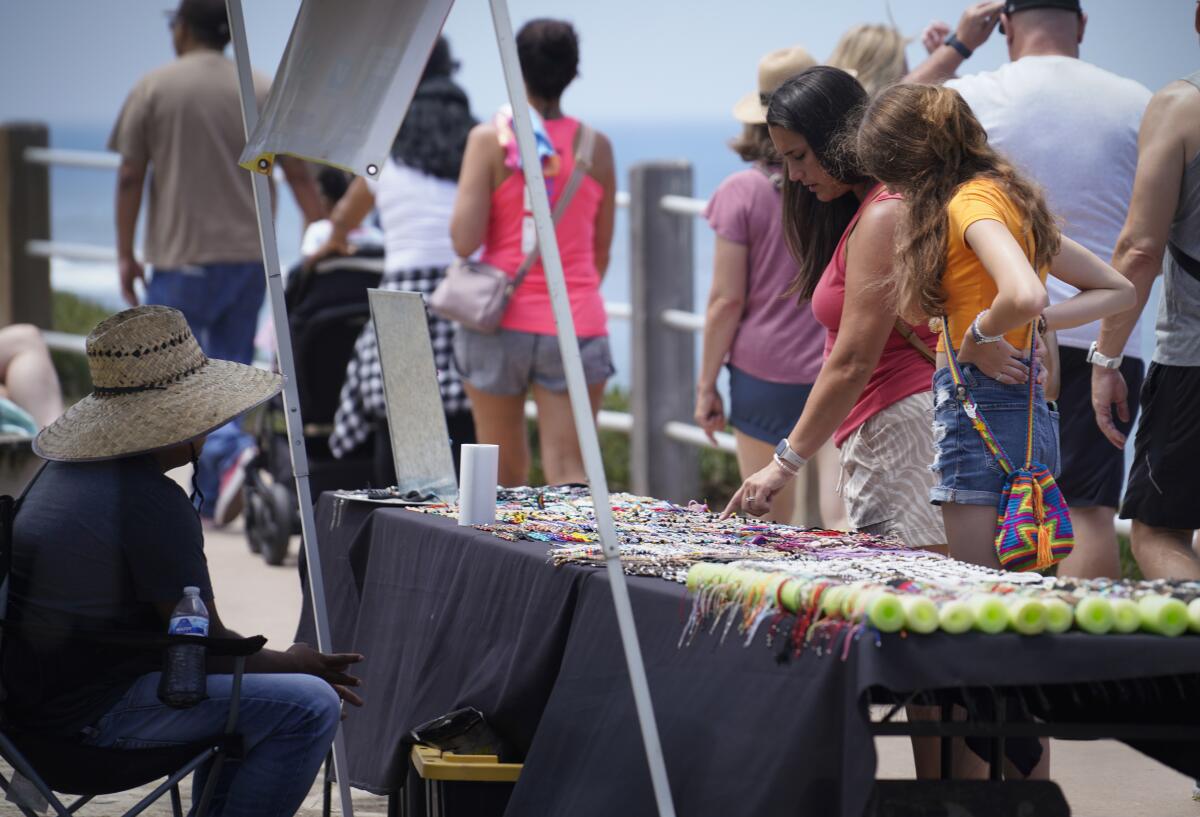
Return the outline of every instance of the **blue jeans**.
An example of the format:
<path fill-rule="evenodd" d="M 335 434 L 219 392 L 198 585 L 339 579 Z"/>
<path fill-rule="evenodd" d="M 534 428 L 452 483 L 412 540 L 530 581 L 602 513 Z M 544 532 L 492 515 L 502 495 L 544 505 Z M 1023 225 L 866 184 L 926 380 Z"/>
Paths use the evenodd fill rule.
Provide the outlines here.
<path fill-rule="evenodd" d="M 340 701 L 331 686 L 315 676 L 298 674 L 246 674 L 243 679 L 237 732 L 244 738 L 244 755 L 241 761 L 226 760 L 215 788 L 210 813 L 213 817 L 239 815 L 262 817 L 291 817 L 302 804 L 330 747 L 340 719 Z M 156 698 L 161 672 L 141 676 L 113 708 L 88 731 L 87 743 L 99 747 L 137 749 L 200 741 L 223 732 L 228 715 L 232 684 L 232 675 L 209 675 L 207 689 L 209 698 L 186 710 L 167 707 Z M 193 807 L 197 804 L 209 773 L 207 765 L 196 772 L 193 781 Z"/>
<path fill-rule="evenodd" d="M 182 312 L 201 347 L 208 357 L 251 365 L 254 355 L 254 338 L 265 291 L 264 266 L 259 262 L 214 264 L 173 269 L 154 269 L 146 294 L 147 303 L 171 306 Z M 215 507 L 221 475 L 232 465 L 243 450 L 253 444 L 253 438 L 243 431 L 235 420 L 209 434 L 198 463 L 196 483 L 205 500 L 200 510 L 205 517 L 211 517 Z"/>

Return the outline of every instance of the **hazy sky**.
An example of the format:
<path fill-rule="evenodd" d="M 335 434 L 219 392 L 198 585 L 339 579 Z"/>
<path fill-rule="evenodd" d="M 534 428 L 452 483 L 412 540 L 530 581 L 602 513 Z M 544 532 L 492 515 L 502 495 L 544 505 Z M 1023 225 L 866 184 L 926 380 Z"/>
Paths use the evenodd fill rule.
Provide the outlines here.
<path fill-rule="evenodd" d="M 565 107 L 598 121 L 724 118 L 735 100 L 754 86 L 756 60 L 765 51 L 799 42 L 823 60 L 845 28 L 857 23 L 887 21 L 886 0 L 557 0 L 509 0 L 515 25 L 534 16 L 556 16 L 573 20 L 582 37 L 581 79 L 568 92 Z M 31 118 L 58 124 L 109 124 L 138 76 L 173 57 L 163 12 L 174 5 L 168 0 L 0 0 L 0 119 Z M 1082 57 L 1155 89 L 1200 67 L 1200 48 L 1191 22 L 1196 0 L 1083 0 L 1090 17 Z M 463 68 L 459 77 L 471 95 L 477 115 L 486 115 L 504 100 L 498 60 L 486 0 L 459 0 L 445 28 Z M 251 56 L 255 66 L 269 73 L 278 64 L 298 5 L 298 0 L 245 0 Z M 928 21 L 938 17 L 954 23 L 967 3 L 948 0 L 891 0 L 896 22 L 905 33 L 916 37 Z M 997 33 L 965 66 L 970 71 L 994 68 L 1007 58 L 1003 40 Z M 916 42 L 910 48 L 910 61 L 923 56 Z M 355 0 L 336 0 L 351 8 Z"/>

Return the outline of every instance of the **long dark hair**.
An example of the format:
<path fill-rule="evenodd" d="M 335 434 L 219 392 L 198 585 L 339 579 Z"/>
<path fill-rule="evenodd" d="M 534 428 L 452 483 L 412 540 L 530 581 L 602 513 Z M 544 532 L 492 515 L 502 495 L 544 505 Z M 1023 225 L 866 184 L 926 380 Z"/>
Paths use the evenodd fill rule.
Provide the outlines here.
<path fill-rule="evenodd" d="M 391 155 L 399 163 L 440 179 L 458 180 L 468 133 L 477 122 L 471 113 L 467 94 L 450 78 L 458 64 L 451 58 L 448 44 L 444 37 L 439 37 L 403 123 L 393 143 Z"/>
<path fill-rule="evenodd" d="M 928 85 L 904 84 L 885 89 L 873 100 L 861 121 L 857 136 L 857 155 L 871 174 L 905 197 L 906 208 L 899 226 L 892 283 L 901 315 L 912 321 L 944 314 L 946 297 L 942 284 L 949 244 L 948 205 L 961 185 L 976 178 L 989 178 L 1004 191 L 1021 214 L 1026 242 L 1032 245 L 1034 269 L 1046 267 L 1061 248 L 1061 235 L 1040 188 L 988 144 L 986 131 L 956 90 Z"/>
<path fill-rule="evenodd" d="M 804 137 L 818 162 L 837 182 L 856 184 L 869 180 L 860 168 L 853 150 L 853 135 L 867 98 L 866 92 L 853 76 L 842 70 L 826 66 L 814 66 L 789 79 L 772 94 L 767 113 L 767 124 L 797 133 Z M 851 191 L 831 202 L 820 202 L 815 195 L 804 187 L 791 181 L 784 173 L 782 199 L 785 239 L 798 268 L 798 274 L 788 291 L 802 300 L 810 299 L 822 273 L 830 261 L 842 234 L 861 204 Z"/>

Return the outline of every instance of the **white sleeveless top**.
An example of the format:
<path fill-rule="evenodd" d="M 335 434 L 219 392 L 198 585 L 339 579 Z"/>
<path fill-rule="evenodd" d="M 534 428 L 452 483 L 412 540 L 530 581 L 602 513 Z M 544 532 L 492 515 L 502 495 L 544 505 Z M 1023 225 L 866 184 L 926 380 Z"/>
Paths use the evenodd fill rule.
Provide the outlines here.
<path fill-rule="evenodd" d="M 384 236 L 385 257 L 384 264 L 386 274 L 403 270 L 449 266 L 456 258 L 451 241 L 449 228 L 457 187 L 456 182 L 435 177 L 402 165 L 389 157 L 377 180 L 365 179 L 374 194 Z"/>

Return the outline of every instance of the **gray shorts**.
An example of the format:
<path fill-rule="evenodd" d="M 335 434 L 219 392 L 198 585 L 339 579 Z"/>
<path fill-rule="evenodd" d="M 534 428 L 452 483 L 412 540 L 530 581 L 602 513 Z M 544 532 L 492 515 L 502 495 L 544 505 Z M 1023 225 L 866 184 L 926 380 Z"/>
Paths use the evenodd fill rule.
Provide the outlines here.
<path fill-rule="evenodd" d="M 453 347 L 455 367 L 461 377 L 477 390 L 500 395 L 524 395 L 533 382 L 552 391 L 563 392 L 567 390 L 565 374 L 556 336 L 536 334 L 502 329 L 494 334 L 480 334 L 458 326 Z M 615 372 L 607 336 L 578 338 L 585 378 L 588 385 L 603 383 Z"/>

